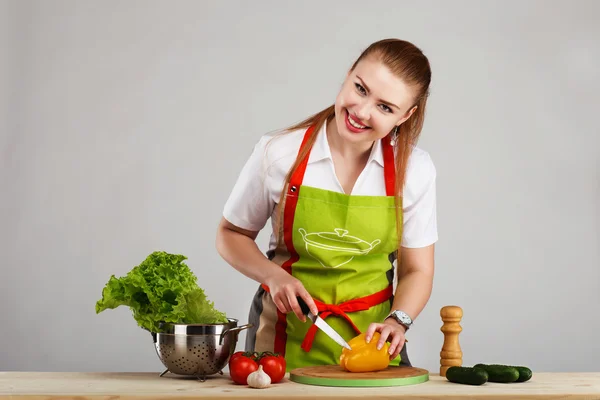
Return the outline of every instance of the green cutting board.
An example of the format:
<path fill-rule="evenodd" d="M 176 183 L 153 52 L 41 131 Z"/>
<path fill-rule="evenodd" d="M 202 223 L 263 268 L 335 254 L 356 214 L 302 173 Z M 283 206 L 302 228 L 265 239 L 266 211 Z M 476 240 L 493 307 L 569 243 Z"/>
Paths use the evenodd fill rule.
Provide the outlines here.
<path fill-rule="evenodd" d="M 311 385 L 341 387 L 372 387 L 412 385 L 422 383 L 429 380 L 429 372 L 425 369 L 403 366 L 389 366 L 383 370 L 372 372 L 349 372 L 344 370 L 338 365 L 328 365 L 326 366 L 315 366 L 298 368 L 290 371 L 290 380 L 298 383 Z"/>

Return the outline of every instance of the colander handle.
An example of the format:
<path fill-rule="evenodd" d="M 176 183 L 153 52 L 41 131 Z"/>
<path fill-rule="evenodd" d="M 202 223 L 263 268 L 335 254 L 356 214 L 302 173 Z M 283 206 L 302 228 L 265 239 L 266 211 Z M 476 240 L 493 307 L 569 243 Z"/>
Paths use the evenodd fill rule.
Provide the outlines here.
<path fill-rule="evenodd" d="M 231 328 L 226 330 L 221 333 L 220 338 L 219 344 L 222 345 L 223 340 L 225 336 L 229 333 L 239 333 L 239 331 L 250 328 L 254 326 L 253 324 L 247 324 L 237 327 Z"/>

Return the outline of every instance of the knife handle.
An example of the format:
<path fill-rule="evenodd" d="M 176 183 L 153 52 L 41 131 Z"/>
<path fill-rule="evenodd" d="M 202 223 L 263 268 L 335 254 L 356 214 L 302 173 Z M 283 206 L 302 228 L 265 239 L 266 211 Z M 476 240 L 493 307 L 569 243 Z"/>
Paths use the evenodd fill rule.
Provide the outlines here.
<path fill-rule="evenodd" d="M 299 296 L 297 296 L 297 300 L 299 305 L 301 309 L 303 314 L 307 316 L 310 311 L 310 310 L 308 306 L 304 300 Z"/>

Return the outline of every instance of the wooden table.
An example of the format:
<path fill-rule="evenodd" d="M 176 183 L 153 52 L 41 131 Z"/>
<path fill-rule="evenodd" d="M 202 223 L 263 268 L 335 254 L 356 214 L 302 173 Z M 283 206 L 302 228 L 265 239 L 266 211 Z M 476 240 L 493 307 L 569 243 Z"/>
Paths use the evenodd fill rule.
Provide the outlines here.
<path fill-rule="evenodd" d="M 488 399 L 600 399 L 600 373 L 538 373 L 534 372 L 532 380 L 517 384 L 486 383 L 482 386 L 472 386 L 450 383 L 444 378 L 432 373 L 428 382 L 409 386 L 370 388 L 339 388 L 304 385 L 286 380 L 265 389 L 256 389 L 233 384 L 227 375 L 213 375 L 204 382 L 168 374 L 160 378 L 158 373 L 62 373 L 40 372 L 0 372 L 0 400 L 48 400 L 53 399 L 70 400 L 165 399 L 171 400 L 196 398 L 227 399 L 255 398 L 297 400 L 304 399 L 405 399 Z"/>

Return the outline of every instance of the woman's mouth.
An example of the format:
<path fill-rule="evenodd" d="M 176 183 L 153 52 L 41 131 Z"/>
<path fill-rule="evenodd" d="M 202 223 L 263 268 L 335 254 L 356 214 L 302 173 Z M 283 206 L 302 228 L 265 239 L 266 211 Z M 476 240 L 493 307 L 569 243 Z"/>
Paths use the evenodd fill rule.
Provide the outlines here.
<path fill-rule="evenodd" d="M 351 116 L 348 110 L 346 110 L 346 116 L 345 120 L 346 122 L 346 126 L 351 132 L 356 133 L 360 133 L 370 128 L 370 127 L 367 126 L 362 124 Z"/>

